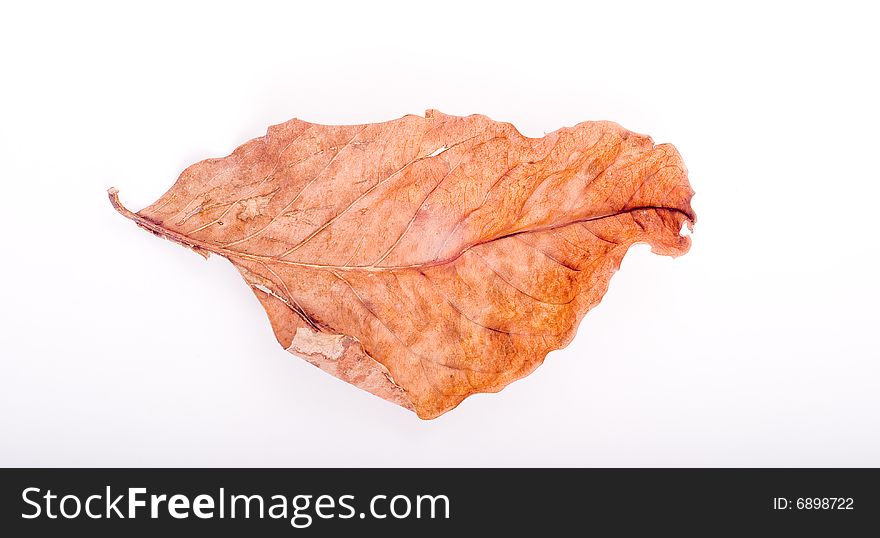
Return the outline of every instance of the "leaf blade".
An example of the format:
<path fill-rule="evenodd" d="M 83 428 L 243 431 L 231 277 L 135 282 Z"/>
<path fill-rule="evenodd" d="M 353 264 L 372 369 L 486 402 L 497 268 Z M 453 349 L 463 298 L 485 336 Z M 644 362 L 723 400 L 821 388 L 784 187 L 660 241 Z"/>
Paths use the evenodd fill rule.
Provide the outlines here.
<path fill-rule="evenodd" d="M 534 139 L 522 136 L 512 125 L 495 122 L 483 116 L 456 117 L 429 111 L 425 117 L 409 116 L 386 123 L 351 126 L 321 126 L 296 120 L 270 128 L 266 136 L 244 144 L 226 159 L 213 159 L 191 166 L 159 201 L 136 214 L 114 206 L 141 226 L 200 252 L 222 254 L 237 266 L 266 309 L 280 344 L 337 376 L 416 411 L 423 419 L 439 416 L 473 393 L 497 391 L 536 368 L 548 352 L 568 344 L 584 314 L 599 302 L 630 244 L 646 241 L 658 254 L 679 255 L 687 252 L 691 240 L 678 232 L 695 221 L 686 169 L 676 149 L 608 122 L 587 122 Z M 336 367 L 343 355 L 351 366 L 347 370 Z M 314 350 L 317 342 L 326 344 L 325 354 Z"/>

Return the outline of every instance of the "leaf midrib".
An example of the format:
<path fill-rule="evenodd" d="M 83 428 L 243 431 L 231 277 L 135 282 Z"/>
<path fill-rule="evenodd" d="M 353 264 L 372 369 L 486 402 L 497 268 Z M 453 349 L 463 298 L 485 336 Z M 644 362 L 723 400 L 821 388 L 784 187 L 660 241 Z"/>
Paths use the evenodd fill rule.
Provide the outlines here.
<path fill-rule="evenodd" d="M 274 256 L 250 254 L 228 249 L 202 241 L 169 229 L 141 214 L 132 212 L 120 203 L 117 190 L 112 188 L 107 192 L 112 205 L 120 213 L 142 227 L 162 237 L 191 249 L 203 255 L 207 252 L 217 254 L 229 259 L 235 258 L 263 263 L 268 263 L 322 270 L 332 270 L 374 272 L 382 272 L 409 269 L 421 269 L 448 264 L 453 262 L 469 250 L 477 246 L 524 234 L 548 231 L 580 223 L 596 221 L 645 210 L 666 211 L 682 214 L 691 222 L 693 217 L 681 208 L 661 206 L 639 206 L 614 212 L 546 226 L 541 226 L 513 232 L 474 243 L 463 248 L 453 257 L 416 264 L 396 266 L 358 266 L 308 263 L 280 259 Z"/>

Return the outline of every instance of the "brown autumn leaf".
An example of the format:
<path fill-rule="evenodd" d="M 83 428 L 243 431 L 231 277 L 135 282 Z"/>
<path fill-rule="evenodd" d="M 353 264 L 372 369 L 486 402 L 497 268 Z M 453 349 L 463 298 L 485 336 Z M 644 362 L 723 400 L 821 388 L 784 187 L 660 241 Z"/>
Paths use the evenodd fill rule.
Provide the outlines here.
<path fill-rule="evenodd" d="M 410 115 L 384 123 L 347 126 L 318 125 L 296 119 L 270 128 L 265 136 L 245 143 L 227 157 L 202 161 L 186 169 L 167 193 L 150 206 L 134 214 L 119 204 L 116 188 L 108 192 L 115 209 L 145 229 L 202 253 L 223 255 L 235 265 L 266 309 L 278 340 L 284 348 L 345 381 L 416 412 L 422 418 L 438 417 L 473 393 L 497 391 L 536 368 L 548 352 L 568 345 L 585 313 L 599 302 L 628 248 L 639 241 L 651 244 L 654 253 L 676 256 L 688 251 L 691 240 L 679 232 L 696 221 L 685 167 L 676 149 L 608 122 L 586 122 L 536 138 L 525 138 L 513 126 L 478 115 L 456 117 L 429 110 L 424 117 Z"/>

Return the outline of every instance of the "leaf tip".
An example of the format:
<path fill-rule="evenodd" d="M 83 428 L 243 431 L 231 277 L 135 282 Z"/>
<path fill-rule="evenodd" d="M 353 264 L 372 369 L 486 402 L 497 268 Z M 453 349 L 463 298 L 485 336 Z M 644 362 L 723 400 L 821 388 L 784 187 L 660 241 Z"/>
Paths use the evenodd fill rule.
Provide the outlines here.
<path fill-rule="evenodd" d="M 179 244 L 190 249 L 206 259 L 210 257 L 210 251 L 194 243 L 183 235 L 177 233 L 166 229 L 143 216 L 133 212 L 126 208 L 119 200 L 119 190 L 114 187 L 110 187 L 107 191 L 110 202 L 114 209 L 125 217 L 133 221 L 140 227 L 149 231 L 155 235 Z"/>
<path fill-rule="evenodd" d="M 111 204 L 115 210 L 124 216 L 130 219 L 137 221 L 138 219 L 136 215 L 125 207 L 119 200 L 119 190 L 114 187 L 110 187 L 107 191 L 108 196 Z"/>

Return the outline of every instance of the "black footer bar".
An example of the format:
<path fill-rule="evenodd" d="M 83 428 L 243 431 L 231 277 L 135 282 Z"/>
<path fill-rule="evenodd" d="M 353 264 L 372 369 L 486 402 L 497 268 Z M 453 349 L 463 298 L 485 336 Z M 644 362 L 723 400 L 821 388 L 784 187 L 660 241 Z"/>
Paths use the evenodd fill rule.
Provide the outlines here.
<path fill-rule="evenodd" d="M 331 536 L 353 533 L 388 536 L 473 536 L 484 533 L 497 535 L 582 536 L 597 533 L 659 532 L 664 531 L 707 536 L 730 532 L 762 532 L 770 531 L 822 533 L 873 532 L 880 530 L 880 469 L 7 469 L 0 470 L 2 529 L 18 531 L 7 536 L 82 533 L 89 536 L 191 536 L 195 533 Z"/>

